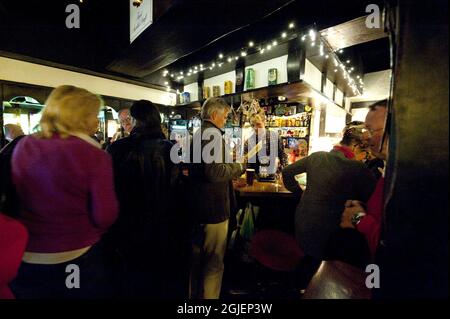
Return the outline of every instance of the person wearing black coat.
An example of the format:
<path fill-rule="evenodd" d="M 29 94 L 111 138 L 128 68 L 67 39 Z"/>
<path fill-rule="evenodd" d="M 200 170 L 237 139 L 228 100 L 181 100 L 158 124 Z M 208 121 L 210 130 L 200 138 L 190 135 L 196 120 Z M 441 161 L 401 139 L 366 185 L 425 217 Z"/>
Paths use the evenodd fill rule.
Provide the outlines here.
<path fill-rule="evenodd" d="M 122 297 L 139 297 L 162 298 L 184 297 L 183 292 L 181 273 L 183 243 L 188 241 L 181 239 L 179 230 L 181 226 L 176 214 L 181 212 L 180 207 L 176 207 L 177 199 L 176 184 L 178 173 L 178 166 L 173 163 L 170 158 L 171 142 L 166 139 L 162 132 L 160 114 L 156 106 L 148 100 L 141 100 L 134 103 L 130 110 L 135 125 L 130 135 L 111 144 L 106 151 L 112 155 L 116 191 L 120 206 L 120 211 L 118 219 L 107 236 L 111 246 L 120 257 L 119 262 L 120 269 L 119 274 L 122 284 Z M 186 266 L 186 281 L 185 296 L 187 293 L 187 263 Z"/>

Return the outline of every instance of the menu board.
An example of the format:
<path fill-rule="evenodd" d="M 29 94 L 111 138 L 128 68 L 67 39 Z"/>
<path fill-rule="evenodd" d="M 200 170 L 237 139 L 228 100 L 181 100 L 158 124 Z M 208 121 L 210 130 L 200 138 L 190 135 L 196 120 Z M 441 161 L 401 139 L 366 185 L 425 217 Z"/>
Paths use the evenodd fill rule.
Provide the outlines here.
<path fill-rule="evenodd" d="M 140 5 L 138 6 L 134 5 L 134 3 L 139 1 L 130 0 L 130 6 L 129 4 L 130 12 L 130 43 L 132 43 L 146 28 L 152 24 L 153 20 L 153 0 L 144 0 L 140 1 Z"/>

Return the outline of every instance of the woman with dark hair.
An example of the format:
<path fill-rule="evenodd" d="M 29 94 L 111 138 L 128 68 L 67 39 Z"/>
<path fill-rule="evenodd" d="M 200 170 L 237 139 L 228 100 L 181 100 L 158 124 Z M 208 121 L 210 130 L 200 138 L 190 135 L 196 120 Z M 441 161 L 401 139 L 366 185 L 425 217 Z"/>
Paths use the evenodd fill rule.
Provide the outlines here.
<path fill-rule="evenodd" d="M 123 284 L 123 297 L 143 297 L 160 298 L 173 297 L 176 290 L 169 282 L 176 276 L 170 269 L 176 262 L 173 257 L 180 254 L 172 244 L 175 230 L 173 215 L 175 208 L 171 204 L 175 195 L 174 183 L 178 173 L 177 168 L 170 158 L 171 142 L 166 139 L 161 128 L 161 120 L 159 110 L 151 101 L 141 100 L 133 104 L 130 111 L 134 127 L 129 136 L 115 142 L 106 150 L 112 155 L 116 190 L 120 206 L 119 218 L 109 234 L 109 238 L 116 251 L 120 256 L 121 272 L 121 280 Z"/>

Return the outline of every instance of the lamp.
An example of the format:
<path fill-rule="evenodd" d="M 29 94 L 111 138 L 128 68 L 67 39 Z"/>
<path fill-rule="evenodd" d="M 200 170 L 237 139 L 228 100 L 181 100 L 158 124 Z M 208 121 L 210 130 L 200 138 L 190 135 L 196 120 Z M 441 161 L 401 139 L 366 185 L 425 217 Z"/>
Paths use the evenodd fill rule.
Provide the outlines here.
<path fill-rule="evenodd" d="M 142 4 L 143 0 L 134 0 L 133 2 L 133 6 L 134 6 L 138 7 Z"/>

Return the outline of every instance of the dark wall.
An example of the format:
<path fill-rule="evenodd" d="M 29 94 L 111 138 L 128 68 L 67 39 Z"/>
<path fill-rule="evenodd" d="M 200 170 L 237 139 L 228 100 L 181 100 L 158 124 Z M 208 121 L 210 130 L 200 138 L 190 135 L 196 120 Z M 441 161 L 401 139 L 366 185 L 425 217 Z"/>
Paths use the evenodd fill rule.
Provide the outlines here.
<path fill-rule="evenodd" d="M 392 116 L 390 132 L 389 158 L 387 168 L 387 182 L 385 192 L 385 212 L 382 238 L 385 245 L 381 246 L 379 259 L 381 274 L 381 290 L 377 292 L 384 298 L 431 297 L 448 297 L 448 213 L 448 127 L 449 123 L 448 84 L 448 1 L 433 1 L 422 2 L 399 1 L 399 11 L 394 13 L 391 18 L 398 14 L 396 39 L 396 64 L 394 70 L 394 82 Z"/>

